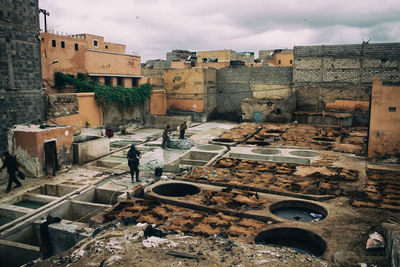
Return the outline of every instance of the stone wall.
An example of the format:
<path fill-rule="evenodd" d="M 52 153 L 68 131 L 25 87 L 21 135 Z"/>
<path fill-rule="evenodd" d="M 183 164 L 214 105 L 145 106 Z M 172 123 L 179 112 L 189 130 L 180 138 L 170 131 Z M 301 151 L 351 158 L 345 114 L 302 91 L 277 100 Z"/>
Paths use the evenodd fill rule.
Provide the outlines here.
<path fill-rule="evenodd" d="M 374 76 L 378 77 L 386 84 L 396 84 L 400 83 L 400 43 L 389 43 L 371 44 L 366 43 L 350 45 L 295 46 L 294 51 L 293 82 L 295 86 L 297 97 L 297 107 L 301 110 L 323 110 L 325 102 L 333 102 L 337 99 L 358 100 L 368 100 L 371 89 L 372 79 Z"/>
<path fill-rule="evenodd" d="M 235 112 L 239 114 L 241 113 L 241 103 L 243 99 L 252 97 L 257 98 L 273 98 L 288 97 L 292 91 L 291 85 L 292 81 L 292 67 L 248 67 L 242 66 L 240 67 L 231 67 L 224 69 L 217 70 L 217 87 L 218 91 L 217 106 L 218 112 L 222 113 L 227 112 Z"/>
<path fill-rule="evenodd" d="M 139 127 L 145 125 L 143 126 L 148 126 L 151 122 L 150 110 L 149 103 L 149 99 L 143 104 L 138 104 L 133 107 L 121 109 L 116 105 L 114 104 L 103 107 L 103 123 L 105 127 L 115 129 L 113 130 L 118 130 L 120 126 L 125 126 L 128 124 L 135 124 Z"/>
<path fill-rule="evenodd" d="M 1 9 L 0 16 L 0 110 L 1 117 L 0 132 L 0 152 L 2 153 L 8 149 L 7 133 L 9 128 L 16 124 L 33 122 L 44 119 L 44 104 L 41 92 L 42 87 L 40 59 L 39 17 L 38 0 L 0 0 Z"/>

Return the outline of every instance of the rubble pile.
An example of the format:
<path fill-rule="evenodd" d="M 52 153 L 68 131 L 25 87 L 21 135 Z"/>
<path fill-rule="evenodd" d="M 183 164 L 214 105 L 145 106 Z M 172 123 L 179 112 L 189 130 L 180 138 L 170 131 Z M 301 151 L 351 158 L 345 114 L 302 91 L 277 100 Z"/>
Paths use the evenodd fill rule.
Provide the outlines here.
<path fill-rule="evenodd" d="M 216 214 L 209 214 L 205 212 L 196 211 L 168 204 L 161 204 L 157 202 L 148 200 L 133 199 L 121 202 L 110 211 L 102 216 L 107 221 L 119 220 L 127 224 L 146 223 L 153 224 L 169 231 L 175 231 L 177 230 L 199 236 L 222 235 L 230 238 L 239 239 L 245 241 L 253 240 L 259 231 L 268 224 L 256 220 L 225 215 L 224 213 L 220 212 Z"/>
<path fill-rule="evenodd" d="M 339 183 L 351 183 L 358 180 L 358 171 L 328 166 L 314 166 L 298 165 L 286 163 L 266 162 L 261 162 L 232 158 L 224 158 L 219 160 L 212 166 L 200 166 L 193 169 L 184 179 L 197 182 L 206 182 L 211 184 L 215 184 L 240 188 L 252 188 L 252 190 L 303 193 L 312 194 L 332 194 L 338 196 L 344 194 Z"/>
<path fill-rule="evenodd" d="M 368 207 L 386 209 L 396 211 L 400 211 L 400 171 L 380 170 L 371 169 L 367 169 L 367 176 L 368 180 L 364 189 L 360 194 L 354 194 L 354 199 L 350 200 L 350 202 L 353 206 L 360 207 Z"/>
<path fill-rule="evenodd" d="M 171 139 L 168 145 L 169 148 L 184 150 L 188 150 L 189 149 L 193 146 L 194 146 L 194 142 L 192 139 L 186 138 L 188 139 Z"/>

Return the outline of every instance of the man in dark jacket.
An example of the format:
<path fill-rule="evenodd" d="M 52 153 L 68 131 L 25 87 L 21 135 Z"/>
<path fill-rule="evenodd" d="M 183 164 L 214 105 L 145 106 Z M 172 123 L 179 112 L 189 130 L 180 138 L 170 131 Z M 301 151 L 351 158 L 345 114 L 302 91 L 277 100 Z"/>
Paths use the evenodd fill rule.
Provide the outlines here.
<path fill-rule="evenodd" d="M 187 128 L 187 125 L 185 120 L 180 126 L 180 134 L 179 139 L 184 139 L 185 132 Z"/>
<path fill-rule="evenodd" d="M 134 173 L 136 173 L 136 182 L 140 182 L 139 177 L 139 167 L 138 169 L 139 163 L 139 159 L 141 156 L 141 152 L 136 149 L 134 144 L 132 144 L 130 149 L 127 154 L 128 164 L 130 171 L 132 183 L 134 182 Z"/>
<path fill-rule="evenodd" d="M 16 184 L 15 188 L 20 187 L 21 187 L 21 184 L 17 179 L 15 175 L 18 169 L 18 163 L 15 156 L 9 154 L 9 152 L 5 152 L 4 155 L 5 158 L 4 159 L 3 165 L 0 170 L 1 171 L 6 167 L 7 167 L 7 171 L 9 175 L 9 180 L 8 185 L 6 191 L 6 193 L 10 192 L 11 187 L 13 182 L 17 183 Z"/>
<path fill-rule="evenodd" d="M 167 146 L 168 147 L 170 141 L 170 137 L 169 139 L 168 133 L 170 129 L 170 125 L 168 124 L 164 129 L 162 136 L 162 145 L 161 145 L 163 149 Z"/>

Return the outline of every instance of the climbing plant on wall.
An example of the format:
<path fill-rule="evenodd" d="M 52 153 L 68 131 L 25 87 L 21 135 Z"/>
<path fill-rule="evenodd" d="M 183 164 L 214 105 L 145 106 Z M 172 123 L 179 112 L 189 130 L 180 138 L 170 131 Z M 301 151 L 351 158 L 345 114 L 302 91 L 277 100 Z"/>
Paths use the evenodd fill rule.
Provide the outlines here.
<path fill-rule="evenodd" d="M 75 76 L 71 74 L 66 74 L 59 72 L 55 72 L 54 75 L 55 83 L 55 87 L 59 89 L 63 88 L 67 85 L 71 85 L 80 92 L 94 92 L 96 101 L 99 105 L 110 104 L 117 104 L 121 108 L 132 107 L 138 104 L 144 103 L 148 99 L 150 98 L 151 92 L 151 84 L 144 84 L 137 88 L 125 88 L 120 86 L 114 87 L 105 85 L 98 82 L 94 82 L 89 80 L 87 76 L 82 73 L 79 73 Z"/>

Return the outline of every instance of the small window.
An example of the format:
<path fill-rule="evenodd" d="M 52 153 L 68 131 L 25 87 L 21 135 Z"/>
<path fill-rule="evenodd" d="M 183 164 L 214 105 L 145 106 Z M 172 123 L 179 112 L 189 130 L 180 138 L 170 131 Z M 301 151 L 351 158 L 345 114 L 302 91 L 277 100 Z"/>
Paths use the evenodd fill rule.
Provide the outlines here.
<path fill-rule="evenodd" d="M 121 77 L 117 77 L 117 86 L 123 86 L 123 78 Z"/>
<path fill-rule="evenodd" d="M 294 63 L 293 62 L 293 60 L 290 60 L 290 64 Z"/>
<path fill-rule="evenodd" d="M 280 65 L 281 64 L 281 60 L 278 60 L 278 64 Z"/>
<path fill-rule="evenodd" d="M 112 85 L 112 81 L 111 77 L 107 76 L 105 78 L 105 85 L 110 86 Z"/>
<path fill-rule="evenodd" d="M 61 48 L 65 48 L 65 42 L 63 41 L 61 41 Z"/>
<path fill-rule="evenodd" d="M 93 40 L 93 44 L 96 48 L 98 45 L 98 41 L 97 40 Z"/>
<path fill-rule="evenodd" d="M 276 114 L 281 114 L 281 112 L 282 112 L 280 108 L 277 108 L 276 110 Z"/>
<path fill-rule="evenodd" d="M 108 45 L 105 45 L 105 49 L 108 49 Z"/>
<path fill-rule="evenodd" d="M 202 62 L 204 63 L 207 62 L 207 58 L 202 58 Z"/>
<path fill-rule="evenodd" d="M 75 43 L 75 50 L 78 51 L 79 49 L 79 47 L 77 43 Z"/>
<path fill-rule="evenodd" d="M 56 40 L 52 40 L 52 47 L 56 47 Z"/>
<path fill-rule="evenodd" d="M 42 41 L 44 41 L 46 39 L 42 37 L 41 40 Z"/>
<path fill-rule="evenodd" d="M 389 112 L 396 112 L 396 107 L 390 107 L 388 108 Z"/>

